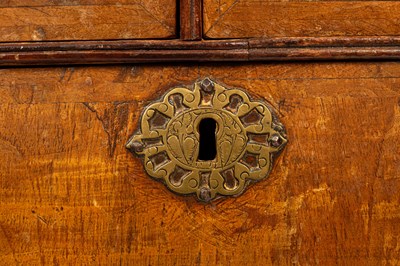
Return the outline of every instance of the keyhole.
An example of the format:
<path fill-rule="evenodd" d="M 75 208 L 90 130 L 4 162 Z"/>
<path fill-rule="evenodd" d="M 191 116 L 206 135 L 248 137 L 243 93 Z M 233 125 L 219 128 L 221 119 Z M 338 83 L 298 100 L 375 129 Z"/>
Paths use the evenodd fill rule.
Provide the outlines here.
<path fill-rule="evenodd" d="M 208 161 L 210 160 L 214 160 L 216 157 L 216 124 L 217 124 L 215 120 L 211 118 L 205 118 L 200 121 L 199 126 L 200 141 L 199 145 L 199 149 L 198 160 Z"/>

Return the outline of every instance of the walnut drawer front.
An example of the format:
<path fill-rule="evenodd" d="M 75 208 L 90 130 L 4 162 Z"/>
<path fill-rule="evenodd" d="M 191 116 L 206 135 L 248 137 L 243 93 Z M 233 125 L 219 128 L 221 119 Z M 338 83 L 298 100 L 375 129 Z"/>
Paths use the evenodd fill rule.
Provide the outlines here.
<path fill-rule="evenodd" d="M 398 263 L 399 227 L 400 151 L 399 62 L 322 62 L 318 63 L 280 63 L 171 64 L 29 68 L 0 69 L 0 151 L 0 255 L 4 264 L 103 264 L 162 265 L 238 265 L 243 264 L 262 265 L 315 264 L 329 265 L 353 263 L 357 265 L 381 264 L 388 260 Z M 175 195 L 146 175 L 140 160 L 132 156 L 125 148 L 125 143 L 136 128 L 142 110 L 150 101 L 159 97 L 170 87 L 188 84 L 206 75 L 231 86 L 242 88 L 273 105 L 287 129 L 289 143 L 277 161 L 269 178 L 249 188 L 243 195 L 207 204 L 198 203 L 194 198 Z"/>
<path fill-rule="evenodd" d="M 34 1 L 24 0 L 0 2 L 0 42 L 25 42 L 30 41 L 41 42 L 45 41 L 98 40 L 127 39 L 161 39 L 176 37 L 176 0 L 147 1 L 131 0 L 118 1 L 114 0 L 93 0 L 63 1 L 41 0 Z"/>

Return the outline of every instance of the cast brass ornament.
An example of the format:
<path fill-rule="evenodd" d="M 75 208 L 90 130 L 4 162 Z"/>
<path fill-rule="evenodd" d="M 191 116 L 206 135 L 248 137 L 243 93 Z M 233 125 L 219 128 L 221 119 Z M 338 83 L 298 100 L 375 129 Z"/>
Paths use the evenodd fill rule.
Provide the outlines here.
<path fill-rule="evenodd" d="M 229 89 L 207 78 L 194 84 L 193 89 L 180 87 L 169 90 L 160 101 L 150 104 L 143 111 L 138 132 L 132 136 L 126 147 L 139 156 L 144 156 L 144 164 L 145 170 L 151 177 L 162 182 L 171 190 L 179 194 L 196 194 L 200 201 L 208 202 L 222 196 L 232 196 L 241 194 L 249 183 L 261 180 L 267 177 L 272 168 L 273 160 L 285 146 L 287 142 L 285 129 L 267 104 L 260 101 L 252 101 L 246 93 L 239 89 Z"/>

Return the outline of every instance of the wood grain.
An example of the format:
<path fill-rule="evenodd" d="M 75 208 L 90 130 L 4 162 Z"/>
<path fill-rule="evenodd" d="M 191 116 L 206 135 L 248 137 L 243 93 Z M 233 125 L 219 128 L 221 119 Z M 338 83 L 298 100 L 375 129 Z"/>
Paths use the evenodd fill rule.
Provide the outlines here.
<path fill-rule="evenodd" d="M 318 265 L 396 265 L 400 263 L 400 129 L 400 64 L 396 62 L 241 64 L 209 65 L 205 64 L 106 66 L 58 68 L 17 68 L 0 70 L 0 201 L 0 257 L 4 265 L 68 264 L 201 265 Z M 146 176 L 140 161 L 134 157 L 123 147 L 130 135 L 135 131 L 140 113 L 144 106 L 173 86 L 185 84 L 208 75 L 233 87 L 245 88 L 256 97 L 262 98 L 274 106 L 287 129 L 290 142 L 276 164 L 269 179 L 250 187 L 243 195 L 206 205 L 170 193 L 165 187 Z"/>
<path fill-rule="evenodd" d="M 291 1 L 269 0 L 265 1 L 251 0 L 205 0 L 203 5 L 204 11 L 204 33 L 206 38 L 218 38 L 277 37 L 313 37 L 336 36 L 394 36 L 399 35 L 398 15 L 400 11 L 400 3 L 396 1 Z"/>
<path fill-rule="evenodd" d="M 0 42 L 35 41 L 68 40 L 90 40 L 113 39 L 138 39 L 161 38 L 170 38 L 175 36 L 176 18 L 176 4 L 174 0 L 164 0 L 160 2 L 131 0 L 119 1 L 106 0 L 86 1 L 54 1 L 43 0 L 39 1 L 9 1 L 0 4 Z"/>

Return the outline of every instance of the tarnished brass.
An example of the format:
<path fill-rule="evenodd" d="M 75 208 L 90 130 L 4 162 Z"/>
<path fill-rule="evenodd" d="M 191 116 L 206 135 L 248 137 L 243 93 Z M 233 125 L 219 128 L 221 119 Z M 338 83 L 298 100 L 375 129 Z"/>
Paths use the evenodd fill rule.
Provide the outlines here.
<path fill-rule="evenodd" d="M 142 115 L 138 132 L 127 142 L 127 147 L 136 154 L 144 156 L 144 166 L 147 173 L 152 177 L 166 184 L 169 189 L 179 194 L 196 194 L 199 200 L 207 202 L 221 196 L 233 196 L 242 193 L 250 182 L 258 181 L 268 176 L 271 169 L 273 160 L 283 148 L 287 142 L 285 130 L 267 104 L 260 101 L 252 101 L 246 93 L 239 89 L 229 89 L 207 78 L 194 84 L 194 89 L 180 87 L 172 89 L 165 94 L 160 101 L 153 103 L 146 107 Z M 202 143 L 199 128 L 200 123 L 206 119 L 215 121 L 215 132 L 211 132 L 215 146 L 216 153 L 211 160 L 202 160 L 199 156 L 199 152 L 203 145 L 210 145 L 210 142 Z"/>

